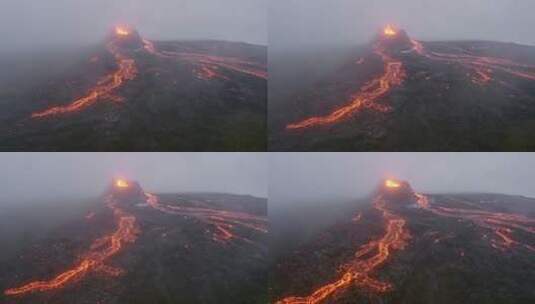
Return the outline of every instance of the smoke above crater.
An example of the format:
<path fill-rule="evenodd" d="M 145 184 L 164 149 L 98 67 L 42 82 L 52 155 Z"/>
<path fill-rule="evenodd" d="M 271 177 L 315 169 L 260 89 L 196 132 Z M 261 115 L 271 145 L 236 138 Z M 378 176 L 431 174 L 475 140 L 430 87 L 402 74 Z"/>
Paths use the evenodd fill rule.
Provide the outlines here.
<path fill-rule="evenodd" d="M 535 175 L 532 169 L 535 164 L 535 154 L 529 153 L 280 153 L 270 155 L 269 184 L 269 208 L 286 207 L 297 204 L 327 204 L 336 200 L 361 198 L 370 195 L 384 179 L 402 180 L 408 182 L 415 191 L 425 193 L 467 192 L 488 192 L 521 195 L 535 197 L 535 191 L 532 186 Z"/>
<path fill-rule="evenodd" d="M 531 33 L 535 23 L 531 13 L 535 10 L 535 2 L 531 1 L 448 0 L 436 0 L 432 1 L 420 0 L 379 0 L 375 1 L 363 0 L 318 0 L 314 1 L 300 0 L 285 1 L 277 0 L 271 2 L 269 18 L 270 45 L 272 51 L 317 46 L 333 46 L 362 44 L 368 42 L 378 30 L 388 23 L 407 31 L 409 36 L 422 40 L 445 40 L 470 39 L 493 40 L 535 45 L 535 36 Z"/>
<path fill-rule="evenodd" d="M 43 1 L 25 0 L 5 0 L 0 3 L 0 36 L 2 40 L 0 52 L 41 48 L 62 45 L 73 46 L 94 44 L 102 40 L 110 28 L 118 24 L 128 24 L 139 30 L 142 36 L 155 40 L 198 39 L 210 39 L 238 41 L 260 44 L 267 44 L 267 2 L 263 0 L 234 0 L 230 1 L 214 0 L 155 0 L 151 1 L 133 0 L 82 0 L 78 1 L 56 0 Z"/>
<path fill-rule="evenodd" d="M 175 193 L 184 192 L 219 192 L 237 194 L 245 194 L 262 197 L 267 197 L 267 156 L 261 153 L 3 153 L 0 157 L 0 166 L 2 170 L 0 177 L 0 206 L 24 203 L 38 203 L 58 199 L 70 198 L 75 199 L 98 196 L 104 193 L 111 183 L 118 178 L 137 181 L 146 191 Z"/>

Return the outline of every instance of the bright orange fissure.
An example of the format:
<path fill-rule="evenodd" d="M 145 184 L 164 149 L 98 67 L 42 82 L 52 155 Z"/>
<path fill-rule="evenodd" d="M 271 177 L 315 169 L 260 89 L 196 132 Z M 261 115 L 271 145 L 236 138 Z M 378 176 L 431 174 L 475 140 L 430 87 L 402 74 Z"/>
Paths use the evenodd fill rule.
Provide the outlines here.
<path fill-rule="evenodd" d="M 250 240 L 239 236 L 233 232 L 233 228 L 238 226 L 257 231 L 263 233 L 267 233 L 267 219 L 262 217 L 240 212 L 229 211 L 196 207 L 187 207 L 172 205 L 162 204 L 156 195 L 147 192 L 145 193 L 147 204 L 150 206 L 162 212 L 170 214 L 195 217 L 209 224 L 214 226 L 213 236 L 213 240 L 221 242 L 225 242 L 234 239 L 240 239 L 248 242 L 252 242 Z"/>
<path fill-rule="evenodd" d="M 104 264 L 106 260 L 120 251 L 126 243 L 135 241 L 138 230 L 136 226 L 136 218 L 132 215 L 128 214 L 117 206 L 116 202 L 111 196 L 107 198 L 107 206 L 112 209 L 117 222 L 117 229 L 111 234 L 98 239 L 93 242 L 89 251 L 81 257 L 81 261 L 70 269 L 65 271 L 54 278 L 46 281 L 34 281 L 19 287 L 8 289 L 4 291 L 4 295 L 19 295 L 34 292 L 40 292 L 62 288 L 75 280 L 84 277 L 90 270 L 101 270 L 109 274 L 116 275 L 120 274 L 122 271 L 108 266 Z"/>
<path fill-rule="evenodd" d="M 336 292 L 345 289 L 352 283 L 376 292 L 386 292 L 392 288 L 390 283 L 381 282 L 370 277 L 371 273 L 386 262 L 394 250 L 399 250 L 405 247 L 410 236 L 408 231 L 405 227 L 406 222 L 404 219 L 387 209 L 386 202 L 382 196 L 378 196 L 374 202 L 374 207 L 381 212 L 385 221 L 385 234 L 379 240 L 375 240 L 363 245 L 355 254 L 355 259 L 346 264 L 344 269 L 347 269 L 340 279 L 332 283 L 327 284 L 316 290 L 308 296 L 300 297 L 288 297 L 276 302 L 278 304 L 313 304 L 320 303 Z M 363 258 L 372 252 L 377 252 L 368 258 Z"/>
<path fill-rule="evenodd" d="M 420 207 L 440 216 L 462 219 L 471 221 L 479 226 L 490 230 L 495 234 L 496 238 L 490 240 L 493 247 L 497 249 L 505 249 L 510 248 L 515 245 L 521 246 L 535 252 L 535 247 L 529 244 L 523 244 L 515 239 L 513 235 L 516 231 L 520 231 L 531 234 L 535 234 L 535 220 L 526 217 L 522 215 L 473 209 L 437 207 L 431 205 L 428 198 L 424 195 L 416 192 L 417 202 Z"/>
<path fill-rule="evenodd" d="M 343 120 L 353 114 L 358 112 L 363 109 L 372 109 L 381 112 L 385 112 L 390 110 L 389 106 L 376 103 L 375 100 L 384 95 L 393 87 L 401 84 L 406 75 L 401 61 L 396 60 L 387 54 L 385 49 L 378 42 L 375 46 L 374 52 L 381 57 L 384 63 L 384 74 L 374 79 L 363 86 L 357 94 L 352 97 L 350 103 L 325 116 L 311 117 L 299 122 L 288 124 L 285 129 L 302 129 L 322 125 L 332 124 Z"/>
<path fill-rule="evenodd" d="M 77 112 L 93 104 L 102 98 L 107 98 L 117 100 L 118 97 L 112 96 L 112 92 L 127 81 L 135 78 L 137 74 L 137 70 L 134 59 L 130 58 L 123 54 L 118 46 L 112 41 L 107 44 L 107 48 L 110 53 L 113 54 L 118 66 L 117 70 L 101 79 L 85 96 L 78 99 L 69 104 L 61 106 L 56 106 L 43 111 L 32 113 L 31 118 L 40 118 L 48 116 L 68 113 Z"/>
<path fill-rule="evenodd" d="M 249 75 L 260 78 L 267 79 L 267 72 L 264 66 L 260 66 L 259 64 L 247 61 L 242 60 L 237 58 L 216 56 L 212 55 L 208 55 L 192 53 L 175 53 L 182 59 L 187 61 L 196 62 L 202 64 L 207 67 L 214 66 L 218 66 Z"/>
<path fill-rule="evenodd" d="M 415 40 L 411 40 L 413 47 L 412 49 L 420 55 L 432 60 L 457 63 L 471 68 L 474 72 L 472 79 L 473 82 L 480 84 L 485 84 L 492 80 L 492 74 L 495 70 L 503 72 L 522 78 L 530 80 L 535 80 L 535 71 L 528 71 L 535 69 L 535 65 L 520 64 L 507 59 L 484 56 L 478 56 L 466 54 L 450 54 L 435 52 L 428 52 L 424 47 L 422 43 Z M 458 49 L 462 52 L 467 52 L 463 49 Z"/>
<path fill-rule="evenodd" d="M 236 58 L 202 54 L 184 52 L 162 51 L 158 51 L 151 41 L 144 39 L 143 41 L 145 50 L 156 56 L 164 58 L 170 58 L 183 60 L 200 65 L 200 68 L 195 71 L 196 76 L 201 79 L 208 80 L 214 78 L 226 79 L 228 78 L 219 72 L 219 68 L 224 68 L 259 78 L 267 79 L 268 75 L 266 66 L 261 64 Z"/>

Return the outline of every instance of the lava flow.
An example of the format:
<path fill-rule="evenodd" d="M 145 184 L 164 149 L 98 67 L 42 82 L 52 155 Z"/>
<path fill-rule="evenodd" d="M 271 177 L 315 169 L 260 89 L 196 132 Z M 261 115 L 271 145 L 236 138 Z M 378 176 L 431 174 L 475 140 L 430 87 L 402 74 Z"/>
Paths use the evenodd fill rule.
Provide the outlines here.
<path fill-rule="evenodd" d="M 248 242 L 252 241 L 237 235 L 233 232 L 233 227 L 238 226 L 243 227 L 263 233 L 267 233 L 267 220 L 261 217 L 245 213 L 205 208 L 197 207 L 188 207 L 164 204 L 162 204 L 156 195 L 149 193 L 145 193 L 147 203 L 149 206 L 165 213 L 193 217 L 197 218 L 213 226 L 215 230 L 213 233 L 213 240 L 223 242 L 233 239 L 240 239 Z"/>
<path fill-rule="evenodd" d="M 415 40 L 411 40 L 412 46 L 412 50 L 424 57 L 433 60 L 451 63 L 457 63 L 467 67 L 474 71 L 472 81 L 478 84 L 486 84 L 492 80 L 492 74 L 496 71 L 507 73 L 511 75 L 529 80 L 535 80 L 535 66 L 517 63 L 508 59 L 483 56 L 477 56 L 469 54 L 467 50 L 461 49 L 459 50 L 465 54 L 448 54 L 431 51 L 427 51 L 421 42 Z"/>
<path fill-rule="evenodd" d="M 219 67 L 224 68 L 259 78 L 267 79 L 267 74 L 266 67 L 262 65 L 255 63 L 243 60 L 236 58 L 192 53 L 179 53 L 180 58 L 184 60 L 196 63 L 201 64 L 204 68 L 209 69 L 214 76 L 213 77 L 217 76 L 217 68 Z"/>
<path fill-rule="evenodd" d="M 119 207 L 116 200 L 112 194 L 105 198 L 107 206 L 112 210 L 117 223 L 117 229 L 113 232 L 101 238 L 97 239 L 92 243 L 89 251 L 81 256 L 80 261 L 71 268 L 49 280 L 31 282 L 19 287 L 8 289 L 4 291 L 4 295 L 20 295 L 35 292 L 40 292 L 62 288 L 70 283 L 80 279 L 90 271 L 101 271 L 114 276 L 121 274 L 122 270 L 105 265 L 104 262 L 116 254 L 128 243 L 135 242 L 138 231 L 136 224 L 136 218 Z"/>
<path fill-rule="evenodd" d="M 381 112 L 386 112 L 390 110 L 390 106 L 377 103 L 375 101 L 389 92 L 391 88 L 401 84 L 405 77 L 405 73 L 402 62 L 391 57 L 388 52 L 381 39 L 375 43 L 374 49 L 374 53 L 380 57 L 384 64 L 384 73 L 378 77 L 365 84 L 358 93 L 353 96 L 348 104 L 339 108 L 325 116 L 311 117 L 299 122 L 288 124 L 286 127 L 287 130 L 298 129 L 303 129 L 321 125 L 326 125 L 335 123 L 341 121 L 358 112 L 364 109 L 371 109 Z M 391 26 L 387 26 L 383 33 L 383 39 L 392 39 L 398 34 Z"/>
<path fill-rule="evenodd" d="M 127 56 L 118 45 L 122 39 L 126 39 L 131 33 L 127 28 L 118 26 L 115 30 L 115 37 L 111 41 L 107 43 L 107 49 L 114 57 L 117 63 L 118 69 L 114 72 L 100 79 L 94 87 L 90 89 L 86 95 L 66 105 L 53 107 L 46 110 L 32 113 L 31 118 L 40 118 L 53 115 L 64 114 L 73 112 L 77 112 L 87 107 L 92 105 L 101 99 L 120 100 L 121 98 L 111 94 L 126 82 L 135 78 L 137 74 L 137 70 L 134 59 Z"/>
<path fill-rule="evenodd" d="M 410 236 L 405 226 L 406 222 L 403 218 L 393 213 L 389 208 L 387 201 L 383 194 L 378 194 L 374 201 L 374 208 L 382 213 L 385 224 L 385 233 L 380 239 L 371 241 L 360 247 L 355 254 L 355 258 L 344 266 L 345 272 L 337 281 L 327 284 L 316 290 L 310 295 L 302 297 L 288 297 L 277 302 L 277 304 L 312 304 L 319 303 L 335 293 L 346 288 L 352 283 L 369 290 L 376 292 L 386 292 L 392 288 L 391 284 L 379 281 L 371 277 L 372 272 L 385 263 L 389 258 L 393 250 L 399 250 L 405 247 Z M 388 179 L 385 183 L 386 191 L 395 193 L 399 187 L 391 186 L 392 181 Z M 373 251 L 373 255 L 369 256 Z"/>
<path fill-rule="evenodd" d="M 431 212 L 436 215 L 472 221 L 479 226 L 491 230 L 498 238 L 491 240 L 491 246 L 497 249 L 506 249 L 516 245 L 524 247 L 535 252 L 535 247 L 528 244 L 523 244 L 519 241 L 515 240 L 513 234 L 520 231 L 526 233 L 535 235 L 535 220 L 521 215 L 509 213 L 496 212 L 492 212 L 484 210 L 455 208 L 438 206 L 431 205 L 427 196 L 419 193 L 415 193 L 418 205 L 422 208 Z"/>
<path fill-rule="evenodd" d="M 157 50 L 155 46 L 151 41 L 144 39 L 143 42 L 145 50 L 153 55 L 163 58 L 169 58 L 189 62 L 199 66 L 194 72 L 198 78 L 205 80 L 214 79 L 212 78 L 229 79 L 224 75 L 218 71 L 222 68 L 245 74 L 259 78 L 267 79 L 267 73 L 266 66 L 261 64 L 236 58 L 219 56 L 204 54 L 187 52 L 161 51 Z"/>

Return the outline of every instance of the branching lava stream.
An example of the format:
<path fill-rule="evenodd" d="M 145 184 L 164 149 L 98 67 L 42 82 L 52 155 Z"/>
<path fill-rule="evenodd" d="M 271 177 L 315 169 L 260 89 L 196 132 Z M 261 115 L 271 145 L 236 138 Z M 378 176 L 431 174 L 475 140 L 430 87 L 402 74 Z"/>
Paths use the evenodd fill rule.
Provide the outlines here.
<path fill-rule="evenodd" d="M 149 206 L 165 213 L 193 217 L 197 218 L 213 226 L 215 230 L 213 233 L 213 240 L 221 242 L 225 242 L 234 239 L 240 239 L 249 243 L 253 241 L 235 234 L 232 230 L 236 226 L 240 226 L 263 233 L 267 233 L 267 220 L 262 217 L 240 212 L 229 211 L 197 207 L 186 207 L 166 204 L 162 204 L 156 195 L 149 193 L 144 193 L 147 199 L 147 203 Z"/>
<path fill-rule="evenodd" d="M 391 284 L 374 279 L 370 276 L 374 271 L 388 260 L 393 250 L 398 250 L 402 249 L 406 246 L 409 234 L 405 226 L 406 222 L 404 219 L 390 211 L 383 196 L 379 194 L 374 201 L 374 208 L 382 213 L 383 218 L 385 222 L 385 233 L 380 239 L 371 241 L 361 246 L 355 254 L 355 258 L 344 266 L 345 272 L 337 281 L 327 284 L 319 288 L 307 296 L 301 297 L 288 297 L 277 302 L 277 304 L 313 304 L 320 303 L 337 292 L 346 288 L 352 283 L 375 292 L 385 292 L 392 288 Z M 376 252 L 373 255 L 369 256 L 372 252 Z"/>
<path fill-rule="evenodd" d="M 498 212 L 492 212 L 484 210 L 453 208 L 449 207 L 433 206 L 429 201 L 428 197 L 419 193 L 415 193 L 418 205 L 422 208 L 431 212 L 436 215 L 466 220 L 471 221 L 481 227 L 491 230 L 497 237 L 496 239 L 491 239 L 491 246 L 497 249 L 505 249 L 510 248 L 514 245 L 521 246 L 531 251 L 535 251 L 535 247 L 529 244 L 524 244 L 514 239 L 513 234 L 517 231 L 521 231 L 530 234 L 535 234 L 535 220 L 522 215 Z"/>
<path fill-rule="evenodd" d="M 412 50 L 424 57 L 433 60 L 451 63 L 457 63 L 467 67 L 474 71 L 473 82 L 482 85 L 487 83 L 492 80 L 492 75 L 494 71 L 500 71 L 521 78 L 529 80 L 535 80 L 535 66 L 517 63 L 508 59 L 483 56 L 478 56 L 466 54 L 467 51 L 462 49 L 459 50 L 465 54 L 448 54 L 431 51 L 427 51 L 421 42 L 415 40 L 411 40 L 412 46 Z"/>
<path fill-rule="evenodd" d="M 219 68 L 223 68 L 245 74 L 258 78 L 267 79 L 267 73 L 266 66 L 261 64 L 236 58 L 188 52 L 160 51 L 156 49 L 155 45 L 151 41 L 144 39 L 143 42 L 145 50 L 158 57 L 165 58 L 169 58 L 179 60 L 183 60 L 200 66 L 194 71 L 197 77 L 201 79 L 207 80 L 215 78 L 226 79 L 228 78 L 219 72 Z"/>
<path fill-rule="evenodd" d="M 348 104 L 339 108 L 325 116 L 311 117 L 298 122 L 288 124 L 286 127 L 287 130 L 302 129 L 323 125 L 327 125 L 339 122 L 347 118 L 351 115 L 365 109 L 372 109 L 381 112 L 385 112 L 390 110 L 389 106 L 377 103 L 375 101 L 386 94 L 393 87 L 401 84 L 405 77 L 405 72 L 403 68 L 402 62 L 395 59 L 387 54 L 386 48 L 382 45 L 381 41 L 377 41 L 374 47 L 374 53 L 382 58 L 384 65 L 384 73 L 378 77 L 365 84 L 358 93 L 353 96 Z M 397 34 L 388 26 L 383 35 L 388 39 Z"/>
<path fill-rule="evenodd" d="M 112 233 L 96 240 L 92 244 L 89 251 L 81 256 L 80 260 L 76 265 L 53 278 L 49 280 L 31 282 L 19 287 L 8 289 L 4 291 L 4 295 L 20 295 L 35 292 L 40 292 L 62 288 L 76 280 L 80 279 L 92 270 L 101 271 L 114 276 L 121 274 L 122 270 L 110 267 L 104 264 L 105 261 L 119 252 L 124 247 L 126 243 L 134 242 L 138 231 L 136 224 L 136 218 L 132 215 L 127 213 L 118 206 L 114 197 L 111 195 L 106 198 L 106 205 L 112 210 L 117 222 L 117 229 Z"/>
<path fill-rule="evenodd" d="M 405 247 L 410 236 L 406 226 L 406 220 L 394 212 L 392 208 L 394 204 L 405 202 L 410 203 L 416 202 L 419 207 L 436 215 L 471 221 L 480 227 L 491 230 L 496 237 L 490 241 L 494 248 L 505 250 L 513 246 L 521 246 L 531 251 L 535 251 L 534 247 L 528 244 L 523 244 L 514 237 L 514 233 L 521 233 L 535 234 L 535 219 L 516 214 L 490 211 L 478 209 L 469 209 L 446 207 L 432 204 L 427 196 L 413 191 L 407 183 L 388 179 L 384 181 L 383 188 L 376 197 L 373 204 L 374 208 L 381 212 L 385 225 L 385 234 L 380 238 L 369 242 L 361 246 L 356 252 L 353 259 L 341 267 L 344 271 L 338 280 L 324 285 L 313 291 L 309 296 L 292 296 L 279 300 L 275 304 L 318 304 L 332 298 L 339 292 L 344 290 L 352 284 L 376 293 L 383 293 L 392 289 L 392 284 L 372 278 L 372 274 L 389 259 L 394 250 L 400 250 Z M 352 220 L 352 222 L 359 222 L 363 216 L 359 212 Z M 458 199 L 454 197 L 455 203 L 463 203 Z M 473 206 L 469 201 L 464 203 Z M 465 255 L 464 250 L 460 255 Z M 436 238 L 434 243 L 438 242 Z"/>
<path fill-rule="evenodd" d="M 401 84 L 406 76 L 402 62 L 394 58 L 386 52 L 387 50 L 379 40 L 374 46 L 374 53 L 380 57 L 384 63 L 384 73 L 378 77 L 365 84 L 358 93 L 351 97 L 350 102 L 326 115 L 310 117 L 300 121 L 292 123 L 286 125 L 286 130 L 290 130 L 305 129 L 317 126 L 333 124 L 342 121 L 352 115 L 364 109 L 372 109 L 379 112 L 385 112 L 391 109 L 388 105 L 380 104 L 375 101 L 385 95 L 393 87 Z M 449 54 L 427 51 L 424 47 L 422 43 L 411 39 L 412 50 L 428 59 L 452 63 L 457 63 L 469 68 L 473 72 L 472 77 L 472 81 L 480 85 L 484 85 L 491 81 L 495 71 L 499 71 L 505 73 L 521 78 L 529 80 L 535 80 L 535 66 L 517 63 L 507 59 L 482 56 L 478 56 L 467 54 Z M 391 26 L 386 26 L 382 33 L 382 40 L 394 39 L 399 33 Z M 460 50 L 466 53 L 466 50 Z M 360 59 L 357 63 L 361 63 Z"/>
<path fill-rule="evenodd" d="M 101 99 L 107 98 L 113 100 L 119 100 L 122 98 L 112 95 L 113 91 L 121 86 L 126 82 L 135 78 L 137 74 L 137 70 L 134 59 L 128 57 L 120 48 L 117 44 L 117 40 L 129 35 L 129 32 L 124 28 L 118 26 L 115 30 L 116 38 L 107 43 L 107 49 L 114 57 L 119 68 L 114 72 L 104 77 L 84 96 L 66 105 L 52 107 L 46 110 L 32 113 L 31 118 L 40 118 L 55 115 L 77 112 L 95 103 Z"/>

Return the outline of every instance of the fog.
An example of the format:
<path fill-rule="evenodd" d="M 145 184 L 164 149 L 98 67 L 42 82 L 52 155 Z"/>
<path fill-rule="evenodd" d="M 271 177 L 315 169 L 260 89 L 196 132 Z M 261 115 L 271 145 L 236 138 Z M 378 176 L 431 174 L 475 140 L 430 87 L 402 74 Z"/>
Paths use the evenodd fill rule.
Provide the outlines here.
<path fill-rule="evenodd" d="M 407 30 L 408 34 L 418 39 L 427 40 L 452 39 L 477 39 L 507 41 L 535 45 L 535 35 L 531 32 L 535 26 L 533 15 L 535 8 L 535 1 L 525 0 L 373 0 L 273 0 L 270 6 L 269 25 L 270 51 L 292 48 L 299 48 L 318 45 L 352 45 L 367 42 L 385 24 L 390 23 Z"/>
<path fill-rule="evenodd" d="M 103 39 L 110 27 L 118 23 L 134 25 L 143 36 L 152 39 L 217 39 L 265 44 L 267 39 L 267 25 L 266 20 L 267 0 L 91 0 L 48 0 L 44 1 L 30 0 L 1 0 L 0 5 L 0 51 L 11 51 L 19 49 L 50 47 L 57 45 L 84 45 L 94 43 Z"/>
<path fill-rule="evenodd" d="M 529 153 L 274 153 L 270 155 L 269 188 L 269 208 L 287 207 L 293 204 L 309 204 L 321 202 L 328 204 L 330 200 L 351 199 L 367 196 L 374 190 L 382 178 L 388 177 L 407 180 L 416 191 L 427 193 L 448 192 L 487 192 L 522 195 L 535 197 L 535 189 L 533 185 L 535 178 L 535 153 Z"/>
<path fill-rule="evenodd" d="M 260 153 L 0 153 L 0 205 L 27 202 L 35 202 L 65 198 L 82 198 L 100 195 L 115 176 L 139 181 L 144 190 L 158 192 L 191 192 L 201 191 L 243 194 L 266 197 L 267 191 L 267 155 Z"/>

